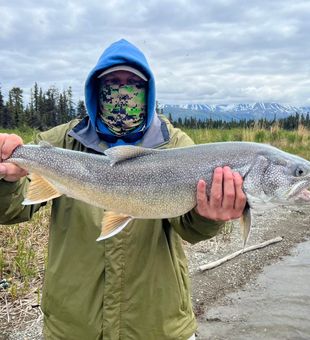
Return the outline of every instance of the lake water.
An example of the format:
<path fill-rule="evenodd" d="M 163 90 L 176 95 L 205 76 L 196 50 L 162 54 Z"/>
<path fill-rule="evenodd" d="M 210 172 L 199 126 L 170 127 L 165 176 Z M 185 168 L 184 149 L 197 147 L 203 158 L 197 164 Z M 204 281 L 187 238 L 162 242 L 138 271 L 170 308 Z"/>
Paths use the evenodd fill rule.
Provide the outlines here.
<path fill-rule="evenodd" d="M 225 299 L 222 305 L 209 309 L 204 316 L 204 321 L 199 323 L 199 340 L 210 339 L 239 339 L 237 340 L 246 339 L 291 339 L 310 339 L 310 240 L 300 244 L 294 249 L 292 256 L 284 257 L 282 261 L 266 267 L 255 282 L 241 291 L 228 295 Z"/>

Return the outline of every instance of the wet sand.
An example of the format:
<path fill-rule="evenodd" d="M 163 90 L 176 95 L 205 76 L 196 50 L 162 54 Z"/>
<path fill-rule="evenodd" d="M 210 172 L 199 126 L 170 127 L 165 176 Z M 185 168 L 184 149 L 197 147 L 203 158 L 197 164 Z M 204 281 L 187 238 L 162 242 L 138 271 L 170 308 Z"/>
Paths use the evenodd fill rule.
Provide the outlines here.
<path fill-rule="evenodd" d="M 213 308 L 207 308 L 207 312 L 203 316 L 199 326 L 199 339 L 228 339 L 232 340 L 251 339 L 272 339 L 276 340 L 289 339 L 310 339 L 310 240 L 296 246 L 291 255 L 284 258 L 278 262 L 266 267 L 259 275 L 254 285 L 249 283 L 242 289 L 221 298 Z"/>

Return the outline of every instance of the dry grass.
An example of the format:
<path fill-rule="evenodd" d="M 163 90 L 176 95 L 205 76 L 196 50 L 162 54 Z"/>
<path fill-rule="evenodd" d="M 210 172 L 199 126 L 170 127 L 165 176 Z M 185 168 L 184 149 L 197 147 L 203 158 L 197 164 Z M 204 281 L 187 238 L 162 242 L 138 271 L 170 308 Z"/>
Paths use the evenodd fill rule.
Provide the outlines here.
<path fill-rule="evenodd" d="M 17 324 L 22 324 L 26 321 L 35 319 L 41 316 L 40 306 L 41 298 L 41 290 L 47 258 L 47 251 L 48 229 L 50 208 L 42 208 L 34 217 L 31 221 L 9 226 L 0 226 L 0 281 L 5 280 L 10 287 L 4 289 L 4 284 L 0 290 L 0 335 L 2 330 Z"/>
<path fill-rule="evenodd" d="M 197 144 L 224 141 L 247 141 L 270 144 L 283 150 L 300 156 L 310 160 L 310 150 L 309 146 L 310 142 L 310 131 L 300 124 L 298 130 L 290 131 L 284 130 L 275 125 L 270 129 L 262 129 L 258 128 L 244 129 L 239 128 L 229 129 L 183 129 Z"/>

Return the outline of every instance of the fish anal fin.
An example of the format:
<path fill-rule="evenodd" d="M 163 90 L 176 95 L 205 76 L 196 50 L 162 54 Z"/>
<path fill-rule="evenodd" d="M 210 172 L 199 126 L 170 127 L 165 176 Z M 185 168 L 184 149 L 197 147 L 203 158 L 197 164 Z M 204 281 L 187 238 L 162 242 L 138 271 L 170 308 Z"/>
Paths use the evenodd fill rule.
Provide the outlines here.
<path fill-rule="evenodd" d="M 41 203 L 58 197 L 62 195 L 50 182 L 41 176 L 33 173 L 30 177 L 31 179 L 27 192 L 25 200 L 23 201 L 23 205 L 28 205 Z"/>
<path fill-rule="evenodd" d="M 130 216 L 119 214 L 112 212 L 106 212 L 103 218 L 102 223 L 102 228 L 101 233 L 98 239 L 96 240 L 99 241 L 104 240 L 113 236 L 117 234 L 123 229 L 127 226 L 127 225 L 133 218 Z"/>
<path fill-rule="evenodd" d="M 243 212 L 243 214 L 240 218 L 240 223 L 243 241 L 243 246 L 245 247 L 246 244 L 249 237 L 249 234 L 251 229 L 252 219 L 250 206 L 247 203 Z"/>

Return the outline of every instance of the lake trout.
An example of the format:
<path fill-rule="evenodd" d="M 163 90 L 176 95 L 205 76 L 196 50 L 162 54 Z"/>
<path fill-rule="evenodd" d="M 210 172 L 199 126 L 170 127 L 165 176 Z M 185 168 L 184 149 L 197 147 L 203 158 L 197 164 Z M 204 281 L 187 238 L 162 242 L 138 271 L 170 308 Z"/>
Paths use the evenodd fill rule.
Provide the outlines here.
<path fill-rule="evenodd" d="M 196 204 L 196 187 L 200 178 L 211 184 L 214 168 L 228 166 L 233 170 L 240 173 L 243 178 L 243 189 L 247 198 L 247 204 L 241 222 L 244 244 L 246 243 L 252 223 L 251 209 L 259 210 L 282 205 L 310 204 L 310 193 L 307 189 L 310 185 L 310 162 L 300 157 L 282 151 L 269 145 L 247 142 L 227 142 L 203 144 L 173 149 L 150 149 L 133 146 L 118 146 L 106 150 L 104 155 L 100 155 L 57 148 L 44 142 L 39 145 L 24 145 L 16 148 L 10 158 L 5 161 L 14 163 L 30 172 L 32 178 L 23 205 L 41 203 L 65 195 L 102 208 L 106 211 L 102 223 L 102 231 L 98 240 L 103 240 L 118 233 L 133 219 L 157 219 L 170 218 L 182 215 L 194 208 Z"/>

